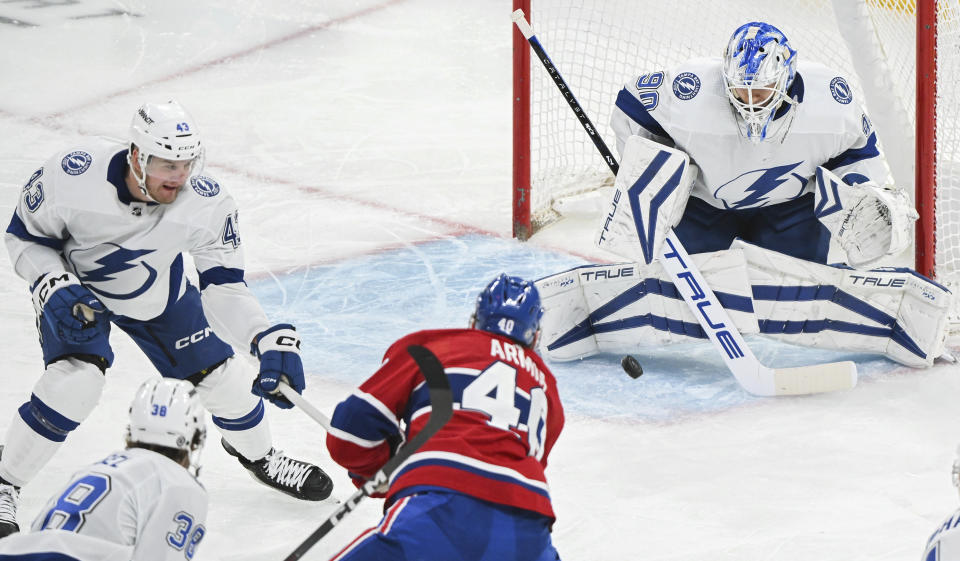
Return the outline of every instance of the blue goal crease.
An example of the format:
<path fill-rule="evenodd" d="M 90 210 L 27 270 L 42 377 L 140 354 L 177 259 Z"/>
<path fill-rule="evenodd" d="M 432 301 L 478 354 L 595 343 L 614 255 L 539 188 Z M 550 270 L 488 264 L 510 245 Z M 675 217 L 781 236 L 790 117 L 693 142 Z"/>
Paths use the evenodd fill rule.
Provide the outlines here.
<path fill-rule="evenodd" d="M 468 326 L 478 292 L 493 278 L 503 272 L 533 280 L 588 264 L 584 258 L 502 238 L 470 234 L 319 265 L 276 277 L 246 280 L 272 321 L 295 324 L 303 342 L 302 353 L 309 380 L 326 379 L 351 387 L 357 386 L 378 368 L 384 352 L 393 342 L 408 333 L 424 329 Z M 586 360 L 566 362 L 547 361 L 555 375 L 565 410 L 570 414 L 601 418 L 623 418 L 641 421 L 661 421 L 727 409 L 755 400 L 739 387 L 709 343 L 694 343 L 652 349 L 637 355 L 646 373 L 636 381 L 623 373 L 617 356 L 597 356 Z M 765 363 L 782 367 L 835 359 L 838 352 L 799 348 L 777 342 L 761 341 L 750 345 Z M 624 302 L 641 297 L 644 290 L 679 299 L 672 284 L 652 279 L 618 297 Z M 717 294 L 725 308 L 744 309 L 751 299 Z M 607 329 L 601 318 L 592 328 Z M 882 368 L 885 363 L 881 360 L 871 369 Z M 688 329 L 674 324 L 670 329 Z M 648 321 L 665 321 L 651 316 Z M 640 317 L 627 321 L 644 322 Z"/>

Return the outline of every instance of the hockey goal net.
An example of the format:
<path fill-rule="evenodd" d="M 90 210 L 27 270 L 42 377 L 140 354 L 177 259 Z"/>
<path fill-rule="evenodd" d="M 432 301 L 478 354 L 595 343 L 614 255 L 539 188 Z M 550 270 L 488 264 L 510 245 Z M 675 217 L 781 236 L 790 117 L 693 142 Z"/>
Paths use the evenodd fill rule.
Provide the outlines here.
<path fill-rule="evenodd" d="M 615 146 L 615 138 L 608 123 L 615 98 L 625 81 L 642 72 L 653 71 L 699 56 L 719 56 L 734 28 L 750 20 L 766 21 L 780 28 L 799 52 L 801 72 L 804 60 L 814 60 L 837 69 L 849 78 L 875 126 L 895 182 L 914 195 L 921 218 L 916 235 L 916 269 L 956 289 L 960 276 L 960 104 L 954 92 L 960 76 L 960 4 L 955 0 L 771 0 L 760 2 L 725 0 L 671 2 L 639 0 L 514 0 L 514 8 L 524 10 L 544 47 L 609 146 Z M 514 35 L 514 236 L 524 239 L 564 215 L 579 197 L 613 181 L 608 169 L 553 83 L 518 31 Z"/>

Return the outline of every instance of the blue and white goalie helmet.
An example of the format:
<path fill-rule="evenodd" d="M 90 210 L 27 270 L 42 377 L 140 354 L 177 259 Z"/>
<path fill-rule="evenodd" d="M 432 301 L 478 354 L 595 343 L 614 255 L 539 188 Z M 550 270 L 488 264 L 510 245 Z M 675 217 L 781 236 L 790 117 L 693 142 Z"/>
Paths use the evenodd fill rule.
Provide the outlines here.
<path fill-rule="evenodd" d="M 787 93 L 796 76 L 797 60 L 797 51 L 792 48 L 783 33 L 772 25 L 760 22 L 750 22 L 736 29 L 726 47 L 722 61 L 722 69 L 728 98 L 735 109 L 744 135 L 754 142 L 783 137 L 792 121 L 794 100 Z M 781 109 L 784 103 L 790 105 Z"/>
<path fill-rule="evenodd" d="M 190 459 L 190 463 L 195 469 L 199 467 L 199 456 L 206 439 L 205 411 L 193 385 L 187 381 L 163 378 L 150 378 L 139 387 L 129 408 L 129 422 L 126 435 L 127 443 L 140 443 L 187 451 Z"/>
<path fill-rule="evenodd" d="M 530 348 L 535 343 L 540 326 L 540 321 L 543 314 L 539 293 L 534 283 L 520 278 L 501 274 L 488 285 L 478 296 L 472 324 L 475 328 L 504 335 Z"/>
<path fill-rule="evenodd" d="M 138 108 L 131 121 L 129 132 L 130 142 L 138 148 L 137 160 L 141 171 L 139 176 L 134 168 L 134 174 L 143 193 L 147 196 L 145 184 L 148 167 L 152 159 L 159 158 L 163 160 L 191 162 L 191 174 L 199 173 L 203 165 L 204 150 L 199 131 L 193 118 L 177 101 L 171 100 L 163 103 L 146 102 Z M 132 150 L 128 155 L 128 162 L 132 166 Z"/>

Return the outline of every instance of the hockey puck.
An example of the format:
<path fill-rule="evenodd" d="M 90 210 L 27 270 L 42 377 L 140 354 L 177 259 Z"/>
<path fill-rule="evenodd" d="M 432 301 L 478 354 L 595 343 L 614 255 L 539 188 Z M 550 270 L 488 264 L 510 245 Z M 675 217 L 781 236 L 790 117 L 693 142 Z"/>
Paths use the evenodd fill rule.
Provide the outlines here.
<path fill-rule="evenodd" d="M 640 377 L 643 373 L 643 369 L 637 359 L 630 355 L 625 355 L 621 361 L 621 365 L 624 371 L 631 377 L 635 379 Z"/>

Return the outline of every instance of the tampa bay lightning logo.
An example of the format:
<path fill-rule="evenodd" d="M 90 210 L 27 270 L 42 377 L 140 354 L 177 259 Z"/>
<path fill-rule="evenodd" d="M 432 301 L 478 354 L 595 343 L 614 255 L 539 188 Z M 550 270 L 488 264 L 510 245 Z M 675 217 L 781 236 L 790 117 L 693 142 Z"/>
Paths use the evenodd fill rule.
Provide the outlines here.
<path fill-rule="evenodd" d="M 792 171 L 804 162 L 793 163 L 766 169 L 760 169 L 747 172 L 730 181 L 723 185 L 714 192 L 714 196 L 721 201 L 727 209 L 742 209 L 765 206 L 769 201 L 774 200 L 780 202 L 797 198 L 802 194 L 808 179 Z"/>
<path fill-rule="evenodd" d="M 154 284 L 158 276 L 157 270 L 140 258 L 155 252 L 151 249 L 131 250 L 112 243 L 106 243 L 93 248 L 72 250 L 69 254 L 69 258 L 79 279 L 86 287 L 99 296 L 119 300 L 131 300 L 143 294 Z"/>
<path fill-rule="evenodd" d="M 682 100 L 688 100 L 694 98 L 698 93 L 701 86 L 701 82 L 698 76 L 689 72 L 683 72 L 675 77 L 672 86 L 673 91 L 676 97 Z"/>
<path fill-rule="evenodd" d="M 74 151 L 64 157 L 61 161 L 61 166 L 64 172 L 70 175 L 79 175 L 88 170 L 92 162 L 92 157 L 89 153 L 82 151 Z"/>
<path fill-rule="evenodd" d="M 864 113 L 862 116 L 862 129 L 865 136 L 869 136 L 871 128 L 871 122 L 867 116 Z"/>
<path fill-rule="evenodd" d="M 204 176 L 195 176 L 191 178 L 190 183 L 195 192 L 204 197 L 212 197 L 216 195 L 220 192 L 220 186 L 214 179 Z"/>
<path fill-rule="evenodd" d="M 849 104 L 853 99 L 853 94 L 850 87 L 844 78 L 838 76 L 832 79 L 830 83 L 830 90 L 833 97 L 838 103 L 845 104 Z"/>

